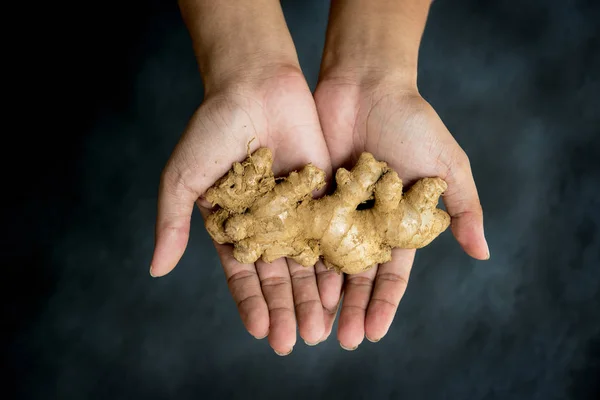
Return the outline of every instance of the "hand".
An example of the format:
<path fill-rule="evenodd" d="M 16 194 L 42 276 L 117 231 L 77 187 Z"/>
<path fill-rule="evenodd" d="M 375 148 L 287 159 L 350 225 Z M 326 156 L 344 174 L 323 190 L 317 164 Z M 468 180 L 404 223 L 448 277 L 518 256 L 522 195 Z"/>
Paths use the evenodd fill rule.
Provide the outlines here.
<path fill-rule="evenodd" d="M 448 131 L 434 110 L 419 94 L 416 88 L 393 82 L 369 83 L 354 83 L 351 79 L 325 78 L 319 83 L 315 95 L 316 104 L 334 170 L 339 167 L 351 167 L 363 151 L 371 152 L 378 159 L 386 162 L 399 174 L 406 186 L 423 177 L 439 176 L 448 182 L 448 188 L 443 197 L 444 204 L 452 219 L 452 232 L 460 244 L 468 254 L 477 259 L 489 259 L 489 251 L 484 237 L 482 211 L 467 156 Z M 338 339 L 343 348 L 354 349 L 359 345 L 365 336 L 371 341 L 378 341 L 387 333 L 407 284 L 414 257 L 415 250 L 394 249 L 392 261 L 360 274 L 345 277 L 343 302 L 338 327 Z"/>
<path fill-rule="evenodd" d="M 170 272 L 179 261 L 187 245 L 192 211 L 196 203 L 205 217 L 209 211 L 206 203 L 199 199 L 210 186 L 230 169 L 233 162 L 246 158 L 248 142 L 252 151 L 264 146 L 271 149 L 274 157 L 274 171 L 276 175 L 286 174 L 310 162 L 326 171 L 330 177 L 331 165 L 311 93 L 300 70 L 295 67 L 282 67 L 263 74 L 259 79 L 227 87 L 209 95 L 192 118 L 186 130 L 164 169 L 160 185 L 155 249 L 151 270 L 152 276 L 161 276 Z M 342 280 L 341 276 L 329 273 L 321 264 L 315 268 L 305 268 L 290 260 L 280 259 L 270 264 L 260 261 L 255 264 L 240 264 L 232 257 L 232 246 L 215 244 L 224 269 L 228 284 L 246 329 L 257 338 L 268 336 L 269 343 L 278 354 L 288 354 L 296 342 L 296 321 L 301 336 L 307 343 L 317 343 L 329 335 L 340 295 Z"/>

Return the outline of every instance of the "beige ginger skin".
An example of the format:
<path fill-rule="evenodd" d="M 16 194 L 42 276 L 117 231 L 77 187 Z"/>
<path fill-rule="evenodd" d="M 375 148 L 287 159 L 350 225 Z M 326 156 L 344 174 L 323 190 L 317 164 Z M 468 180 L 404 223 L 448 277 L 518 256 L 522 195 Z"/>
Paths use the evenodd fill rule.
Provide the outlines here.
<path fill-rule="evenodd" d="M 335 176 L 337 187 L 333 194 L 314 200 L 311 193 L 325 185 L 325 172 L 310 164 L 284 178 L 275 178 L 272 171 L 272 154 L 268 148 L 260 148 L 243 162 L 234 164 L 231 170 L 206 192 L 205 197 L 211 203 L 220 207 L 207 218 L 206 227 L 212 238 L 219 243 L 232 243 L 234 247 L 233 255 L 240 263 L 253 263 L 261 258 L 269 263 L 281 257 L 289 257 L 305 267 L 313 266 L 321 257 L 327 267 L 349 274 L 356 274 L 367 270 L 377 264 L 391 261 L 391 248 L 420 248 L 426 246 L 450 225 L 450 217 L 446 212 L 436 207 L 440 196 L 447 188 L 446 182 L 439 178 L 425 178 L 418 181 L 404 194 L 401 178 L 383 162 L 378 161 L 369 153 L 363 153 L 352 170 L 338 169 Z M 358 205 L 374 199 L 373 207 L 357 211 Z"/>

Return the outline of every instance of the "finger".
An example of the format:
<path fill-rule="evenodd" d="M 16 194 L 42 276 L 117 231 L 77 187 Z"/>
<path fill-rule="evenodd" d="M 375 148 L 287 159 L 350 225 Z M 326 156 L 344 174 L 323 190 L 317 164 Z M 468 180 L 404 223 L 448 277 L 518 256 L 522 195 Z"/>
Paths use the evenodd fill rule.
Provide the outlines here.
<path fill-rule="evenodd" d="M 484 235 L 483 218 L 483 214 L 482 209 L 468 159 L 464 156 L 463 161 L 458 163 L 451 170 L 447 178 L 448 188 L 442 199 L 451 218 L 451 228 L 455 237 L 467 254 L 474 258 L 482 260 L 489 259 L 490 255 L 488 245 Z"/>
<path fill-rule="evenodd" d="M 212 123 L 212 114 L 216 106 L 210 107 L 205 104 L 192 117 L 185 132 L 173 152 L 161 177 L 158 200 L 158 211 L 155 238 L 155 247 L 150 270 L 152 276 L 162 276 L 170 272 L 180 260 L 188 243 L 191 216 L 195 200 L 211 185 L 231 168 L 231 162 L 243 159 L 248 151 L 246 144 L 250 139 L 250 132 L 245 138 L 234 135 L 226 136 L 216 141 L 215 138 L 223 128 Z M 258 143 L 252 143 L 250 151 L 254 151 L 258 147 Z"/>
<path fill-rule="evenodd" d="M 405 292 L 407 285 L 410 272 L 414 260 L 415 250 L 401 249 L 394 249 L 392 252 L 392 260 L 379 266 L 375 280 L 373 292 L 368 306 L 365 323 L 365 335 L 368 340 L 372 342 L 377 342 L 386 335 L 393 320 L 400 301 Z"/>
<path fill-rule="evenodd" d="M 344 295 L 339 319 L 338 330 L 338 339 L 343 349 L 350 350 L 355 350 L 363 340 L 365 332 L 365 323 L 366 311 L 373 288 L 373 282 L 377 271 L 377 267 L 373 267 L 367 271 L 359 274 L 351 275 L 346 275 L 346 279 L 344 287 Z"/>
<path fill-rule="evenodd" d="M 330 310 L 323 308 L 324 320 L 324 333 L 318 343 L 325 341 L 330 336 L 340 304 L 339 301 L 334 310 Z"/>
<path fill-rule="evenodd" d="M 300 335 L 305 342 L 310 345 L 314 345 L 318 343 L 323 335 L 324 331 L 324 322 L 323 309 L 319 295 L 314 267 L 304 267 L 293 260 L 289 259 L 287 261 L 291 277 L 296 316 Z"/>
<path fill-rule="evenodd" d="M 165 169 L 161 177 L 158 199 L 158 212 L 155 233 L 155 246 L 150 269 L 150 274 L 155 277 L 163 276 L 171 271 L 181 259 L 187 245 L 189 237 L 191 215 L 198 194 L 185 183 L 183 176 L 176 171 L 171 163 Z"/>
<path fill-rule="evenodd" d="M 296 322 L 294 308 L 294 303 L 291 282 L 289 271 L 285 259 L 281 258 L 271 263 L 267 263 L 261 260 L 257 261 L 256 265 L 262 288 L 262 291 L 268 307 L 270 324 L 268 338 L 271 346 L 278 355 L 286 355 L 291 352 L 296 341 Z"/>
<path fill-rule="evenodd" d="M 317 283 L 320 297 L 323 309 L 324 319 L 324 333 L 320 340 L 323 341 L 327 339 L 331 333 L 334 321 L 339 307 L 344 276 L 333 269 L 329 269 L 324 265 L 322 261 L 318 261 L 315 266 L 315 270 L 317 278 Z"/>
<path fill-rule="evenodd" d="M 339 273 L 334 269 L 329 269 L 324 265 L 322 261 L 318 261 L 315 268 L 319 293 L 322 305 L 326 309 L 332 311 L 336 309 L 340 299 L 344 277 L 343 273 Z"/>
<path fill-rule="evenodd" d="M 254 264 L 240 264 L 233 256 L 233 246 L 220 244 L 213 241 L 215 247 L 220 258 L 225 274 L 229 289 L 236 304 L 243 323 L 248 332 L 257 339 L 261 339 L 267 336 L 269 329 L 269 313 L 267 305 L 263 295 L 259 278 Z M 200 198 L 196 203 L 204 220 L 212 211 L 204 205 L 208 204 Z"/>
<path fill-rule="evenodd" d="M 219 244 L 215 242 L 215 246 L 223 266 L 229 289 L 236 304 L 243 323 L 248 332 L 257 339 L 261 339 L 267 336 L 269 332 L 270 319 L 267 304 L 263 295 L 259 278 L 254 264 L 240 264 L 233 256 L 231 246 Z"/>

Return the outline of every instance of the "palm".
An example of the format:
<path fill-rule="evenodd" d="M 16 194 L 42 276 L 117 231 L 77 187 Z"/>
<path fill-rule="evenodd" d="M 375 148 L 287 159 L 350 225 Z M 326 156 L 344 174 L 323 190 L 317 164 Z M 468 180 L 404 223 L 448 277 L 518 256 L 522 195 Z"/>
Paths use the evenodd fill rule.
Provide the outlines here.
<path fill-rule="evenodd" d="M 353 97 L 346 94 L 341 86 L 330 88 L 321 86 L 316 94 L 319 113 L 323 124 L 323 130 L 334 168 L 343 165 L 352 164 L 363 151 L 371 152 L 378 158 L 386 161 L 396 170 L 406 183 L 424 176 L 445 176 L 448 172 L 447 162 L 460 156 L 462 151 L 430 105 L 417 94 L 412 92 L 390 94 L 374 91 L 362 94 L 356 101 L 347 101 Z"/>
<path fill-rule="evenodd" d="M 157 228 L 157 245 L 153 262 L 153 274 L 163 275 L 172 269 L 185 249 L 188 237 L 190 208 L 196 202 L 205 216 L 209 211 L 201 195 L 236 162 L 245 158 L 247 151 L 253 151 L 260 147 L 268 147 L 272 151 L 274 159 L 273 169 L 276 175 L 285 174 L 310 162 L 330 173 L 331 169 L 329 156 L 321 130 L 312 95 L 301 74 L 285 71 L 261 83 L 259 87 L 230 89 L 213 96 L 209 96 L 195 114 L 171 157 L 163 174 Z M 246 328 L 255 337 L 269 336 L 270 345 L 279 353 L 288 353 L 296 342 L 296 323 L 304 340 L 317 343 L 326 333 L 326 327 L 332 319 L 323 307 L 321 297 L 327 302 L 329 297 L 339 296 L 342 281 L 325 273 L 316 275 L 315 268 L 304 268 L 290 260 L 280 259 L 270 264 L 260 261 L 255 264 L 240 264 L 232 257 L 232 246 L 216 245 L 229 286 Z M 317 266 L 320 272 L 326 270 L 321 266 Z"/>
<path fill-rule="evenodd" d="M 406 186 L 421 177 L 438 176 L 448 181 L 449 188 L 444 197 L 455 200 L 459 189 L 466 185 L 451 173 L 468 170 L 468 163 L 463 152 L 430 105 L 415 92 L 384 88 L 363 89 L 354 85 L 324 82 L 319 85 L 315 97 L 325 139 L 330 153 L 333 168 L 352 166 L 362 151 L 370 152 L 377 158 L 385 161 L 398 173 Z M 344 296 L 338 329 L 338 338 L 344 347 L 351 348 L 358 346 L 365 336 L 375 342 L 387 333 L 407 284 L 414 257 L 415 251 L 394 249 L 392 261 L 357 275 L 347 276 L 344 285 Z M 472 238 L 463 239 L 463 247 L 472 243 Z"/>
<path fill-rule="evenodd" d="M 321 265 L 317 266 L 320 275 L 316 275 L 315 268 L 304 268 L 290 259 L 280 259 L 268 264 L 260 260 L 253 265 L 243 265 L 233 259 L 231 246 L 215 244 L 226 273 L 231 291 L 237 303 L 240 314 L 249 332 L 259 338 L 268 334 L 271 346 L 280 354 L 285 354 L 293 347 L 296 340 L 296 324 L 300 326 L 300 335 L 308 342 L 315 343 L 321 340 L 329 323 L 326 319 L 329 313 L 322 306 L 321 297 L 333 292 L 339 296 L 341 281 L 336 282 L 326 275 Z M 327 150 L 321 131 L 312 96 L 303 79 L 284 77 L 274 85 L 267 89 L 262 99 L 240 97 L 240 110 L 244 117 L 238 121 L 238 125 L 252 126 L 257 141 L 251 143 L 251 148 L 266 147 L 272 150 L 274 158 L 273 170 L 276 175 L 284 175 L 310 162 L 330 173 L 331 167 Z M 246 141 L 252 140 L 247 136 Z"/>

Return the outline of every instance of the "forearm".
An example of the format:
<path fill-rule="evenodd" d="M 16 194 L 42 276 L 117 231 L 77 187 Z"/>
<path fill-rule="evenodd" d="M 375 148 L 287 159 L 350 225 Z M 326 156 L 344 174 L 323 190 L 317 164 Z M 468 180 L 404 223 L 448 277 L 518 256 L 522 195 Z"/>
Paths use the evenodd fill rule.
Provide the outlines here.
<path fill-rule="evenodd" d="M 223 0 L 178 0 L 183 19 L 190 34 L 206 92 L 227 86 L 233 82 L 256 79 L 260 79 L 273 68 L 284 66 L 299 68 L 297 55 L 278 0 L 261 0 L 245 1 Z"/>
<path fill-rule="evenodd" d="M 354 82 L 365 83 L 387 79 L 403 82 L 407 85 L 416 85 L 417 64 L 419 48 L 429 9 L 432 0 L 332 0 L 327 36 L 321 69 L 321 79 L 330 79 L 349 80 Z"/>

